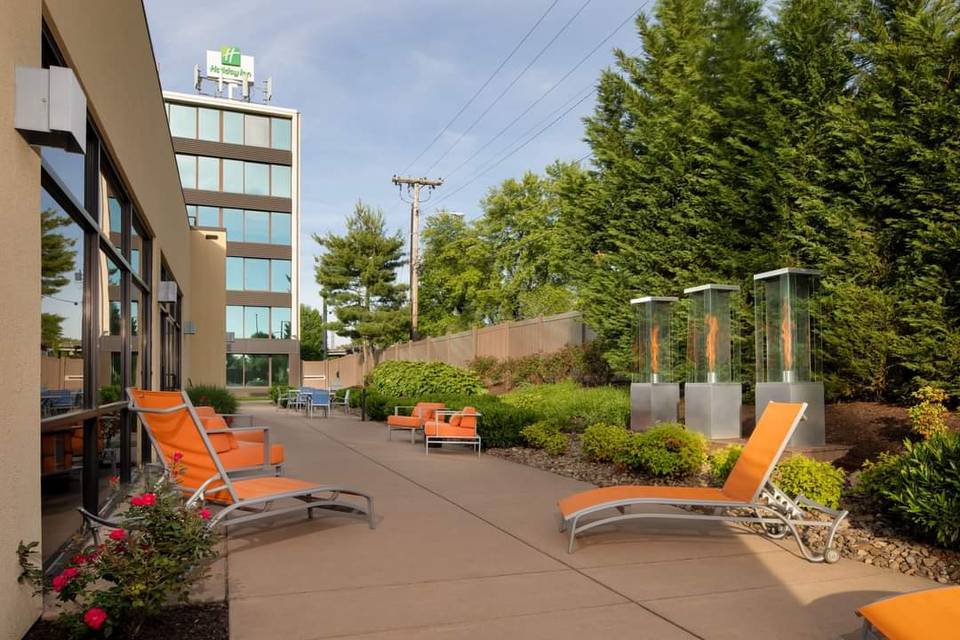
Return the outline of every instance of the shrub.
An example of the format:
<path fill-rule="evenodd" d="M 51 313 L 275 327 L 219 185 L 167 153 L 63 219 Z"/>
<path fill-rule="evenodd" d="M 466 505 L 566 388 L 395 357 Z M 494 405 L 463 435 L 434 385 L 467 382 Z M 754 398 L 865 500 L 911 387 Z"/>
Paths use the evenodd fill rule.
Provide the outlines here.
<path fill-rule="evenodd" d="M 107 404 L 119 401 L 122 396 L 121 390 L 119 385 L 104 385 L 99 388 L 98 393 L 98 398 L 99 404 Z"/>
<path fill-rule="evenodd" d="M 573 431 L 581 431 L 591 424 L 603 423 L 626 426 L 629 422 L 630 408 L 629 396 L 625 389 L 609 387 L 583 388 L 569 381 L 554 384 L 534 385 L 524 385 L 501 397 L 503 401 L 514 406 L 526 408 L 535 412 L 539 419 L 564 424 L 566 429 Z"/>
<path fill-rule="evenodd" d="M 186 506 L 182 494 L 173 482 L 164 478 L 145 493 L 131 498 L 130 508 L 119 517 L 120 528 L 112 530 L 104 544 L 88 547 L 73 557 L 69 566 L 48 582 L 31 558 L 38 543 L 20 544 L 18 551 L 22 572 L 19 581 L 33 584 L 38 595 L 53 589 L 62 608 L 58 621 L 68 638 L 112 637 L 135 638 L 145 620 L 161 614 L 163 607 L 172 601 L 186 602 L 194 584 L 204 577 L 210 562 L 216 555 L 217 534 L 206 525 L 211 513 L 201 506 Z"/>
<path fill-rule="evenodd" d="M 369 387 L 383 395 L 396 397 L 417 396 L 426 394 L 477 395 L 485 393 L 485 388 L 480 379 L 474 372 L 437 362 L 386 361 L 379 364 L 370 375 Z"/>
<path fill-rule="evenodd" d="M 187 388 L 187 393 L 192 403 L 196 406 L 212 406 L 218 414 L 232 414 L 236 413 L 237 407 L 237 401 L 235 396 L 228 390 L 222 387 L 210 385 L 198 385 Z"/>
<path fill-rule="evenodd" d="M 946 548 L 960 549 L 960 433 L 944 431 L 918 443 L 905 442 L 905 451 L 899 454 L 882 456 L 878 462 L 866 464 L 857 488 L 873 499 L 898 522 L 924 539 L 933 541 Z"/>
<path fill-rule="evenodd" d="M 581 438 L 581 443 L 584 456 L 590 460 L 600 462 L 613 462 L 621 450 L 626 447 L 631 437 L 631 432 L 619 425 L 613 425 L 605 423 L 596 423 L 586 429 Z"/>
<path fill-rule="evenodd" d="M 729 445 L 721 449 L 716 450 L 708 456 L 709 475 L 711 483 L 716 486 L 722 486 L 739 459 L 743 447 L 739 445 Z"/>
<path fill-rule="evenodd" d="M 780 461 L 773 474 L 773 483 L 785 493 L 792 497 L 801 495 L 831 508 L 838 508 L 845 476 L 844 471 L 827 462 L 817 461 L 802 455 L 794 455 Z"/>
<path fill-rule="evenodd" d="M 911 420 L 913 432 L 925 438 L 929 438 L 935 434 L 947 431 L 946 416 L 947 410 L 944 404 L 948 397 L 947 393 L 941 389 L 931 386 L 924 386 L 911 395 L 919 402 L 907 410 Z"/>
<path fill-rule="evenodd" d="M 663 423 L 632 436 L 615 461 L 636 470 L 658 477 L 681 477 L 693 475 L 700 471 L 705 461 L 706 453 L 706 441 L 701 434 L 686 430 L 682 425 L 675 423 Z"/>
<path fill-rule="evenodd" d="M 609 383 L 612 378 L 612 372 L 603 357 L 599 347 L 595 342 L 584 346 L 569 346 L 550 354 L 538 354 L 501 360 L 488 356 L 482 356 L 474 359 L 467 365 L 471 370 L 478 374 L 487 386 L 503 385 L 509 390 L 520 384 L 547 384 L 570 380 L 586 386 L 595 386 Z"/>
<path fill-rule="evenodd" d="M 292 387 L 288 385 L 272 385 L 269 389 L 269 397 L 274 405 L 278 404 L 279 400 L 286 397 L 288 392 Z"/>
<path fill-rule="evenodd" d="M 558 456 L 564 454 L 568 447 L 568 441 L 567 436 L 563 434 L 557 424 L 549 422 L 542 421 L 528 425 L 521 430 L 521 434 L 529 445 L 535 448 L 546 450 L 551 455 Z"/>

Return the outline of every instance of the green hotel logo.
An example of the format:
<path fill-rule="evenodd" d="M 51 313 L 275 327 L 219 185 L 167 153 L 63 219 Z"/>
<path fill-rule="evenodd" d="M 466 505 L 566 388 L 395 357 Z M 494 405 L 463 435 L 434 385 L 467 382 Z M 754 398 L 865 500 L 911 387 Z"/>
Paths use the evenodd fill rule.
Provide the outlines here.
<path fill-rule="evenodd" d="M 241 56 L 240 49 L 236 47 L 221 47 L 220 51 L 221 55 L 221 64 L 229 66 L 237 67 L 241 66 Z"/>

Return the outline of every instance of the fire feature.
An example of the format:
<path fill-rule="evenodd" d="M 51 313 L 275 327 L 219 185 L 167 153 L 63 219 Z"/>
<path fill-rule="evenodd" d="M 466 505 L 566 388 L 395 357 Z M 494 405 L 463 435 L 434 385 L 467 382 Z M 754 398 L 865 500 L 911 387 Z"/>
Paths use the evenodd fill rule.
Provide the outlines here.
<path fill-rule="evenodd" d="M 717 345 L 717 339 L 719 331 L 719 323 L 718 319 L 714 314 L 708 313 L 704 320 L 707 327 L 706 338 L 706 351 L 708 371 L 707 374 L 707 381 L 711 383 L 715 383 L 717 378 L 716 371 Z"/>
<path fill-rule="evenodd" d="M 631 390 L 631 428 L 638 430 L 645 429 L 658 422 L 676 421 L 679 398 L 679 384 L 672 381 L 672 347 L 671 334 L 672 306 L 678 299 L 674 297 L 648 297 L 631 300 L 631 305 L 635 307 L 638 326 L 635 343 L 637 358 L 637 368 Z"/>

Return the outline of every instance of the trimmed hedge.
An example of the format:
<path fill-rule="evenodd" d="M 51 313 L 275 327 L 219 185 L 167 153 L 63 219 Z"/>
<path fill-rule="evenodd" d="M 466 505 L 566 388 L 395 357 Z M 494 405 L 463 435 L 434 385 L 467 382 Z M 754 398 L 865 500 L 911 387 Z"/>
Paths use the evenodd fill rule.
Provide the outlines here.
<path fill-rule="evenodd" d="M 558 425 L 550 422 L 540 421 L 527 426 L 522 429 L 521 434 L 530 446 L 547 451 L 550 455 L 557 456 L 564 454 L 566 452 L 569 443 L 566 435 L 562 433 Z"/>
<path fill-rule="evenodd" d="M 480 378 L 474 372 L 438 362 L 386 361 L 379 364 L 370 375 L 368 387 L 386 396 L 393 397 L 410 397 L 428 394 L 464 395 L 478 395 L 487 392 Z"/>
<path fill-rule="evenodd" d="M 838 508 L 845 477 L 844 471 L 827 462 L 817 461 L 802 455 L 793 455 L 780 461 L 774 471 L 772 480 L 775 485 L 791 497 L 795 497 L 801 494 L 810 499 L 832 508 Z"/>
<path fill-rule="evenodd" d="M 646 431 L 633 434 L 616 457 L 615 461 L 634 470 L 658 477 L 682 477 L 694 475 L 702 469 L 706 456 L 706 441 L 701 434 L 687 430 L 679 423 L 663 423 L 652 427 Z"/>
<path fill-rule="evenodd" d="M 589 460 L 597 462 L 611 462 L 615 460 L 619 452 L 626 447 L 632 436 L 631 432 L 622 426 L 603 423 L 597 423 L 587 428 L 581 436 L 581 445 L 584 456 Z"/>
<path fill-rule="evenodd" d="M 511 405 L 530 409 L 535 412 L 539 419 L 563 424 L 566 430 L 577 432 L 583 431 L 589 425 L 600 423 L 627 426 L 629 422 L 630 402 L 627 390 L 615 387 L 601 387 L 589 388 L 581 387 L 569 381 L 554 384 L 534 385 L 524 385 L 501 397 L 504 402 Z"/>
<path fill-rule="evenodd" d="M 237 399 L 230 391 L 225 388 L 212 385 L 197 385 L 185 389 L 194 406 L 213 406 L 217 414 L 234 414 L 237 410 Z"/>

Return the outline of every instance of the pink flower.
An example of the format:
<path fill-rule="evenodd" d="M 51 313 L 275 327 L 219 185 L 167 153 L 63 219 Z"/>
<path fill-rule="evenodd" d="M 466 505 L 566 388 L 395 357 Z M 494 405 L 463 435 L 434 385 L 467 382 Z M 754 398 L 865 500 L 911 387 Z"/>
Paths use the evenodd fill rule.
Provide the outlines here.
<path fill-rule="evenodd" d="M 154 506 L 156 503 L 156 495 L 153 493 L 145 493 L 141 495 L 133 497 L 130 502 L 132 506 Z"/>
<path fill-rule="evenodd" d="M 116 529 L 111 531 L 109 535 L 109 539 L 116 541 L 122 541 L 126 539 L 127 535 L 126 531 L 122 529 Z"/>
<path fill-rule="evenodd" d="M 82 554 L 75 554 L 71 559 L 71 563 L 75 565 L 84 565 L 89 561 L 93 559 L 93 556 L 89 557 Z"/>
<path fill-rule="evenodd" d="M 63 572 L 53 578 L 52 583 L 53 588 L 56 592 L 60 592 L 65 587 L 77 576 L 79 572 L 77 568 L 73 567 L 67 567 Z"/>
<path fill-rule="evenodd" d="M 93 607 L 86 612 L 83 619 L 86 625 L 93 630 L 99 631 L 108 617 L 106 612 L 102 609 L 97 607 Z"/>
<path fill-rule="evenodd" d="M 206 508 L 203 508 L 199 510 L 198 515 L 204 520 L 208 520 L 211 518 L 211 514 L 210 510 Z"/>
<path fill-rule="evenodd" d="M 116 487 L 119 485 L 120 479 L 118 476 L 111 476 L 110 480 L 109 480 L 111 488 L 112 487 Z"/>
<path fill-rule="evenodd" d="M 178 451 L 173 454 L 172 459 L 174 463 L 179 463 L 183 458 L 183 453 L 179 451 Z"/>

